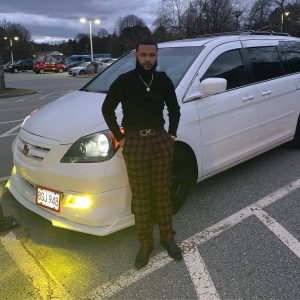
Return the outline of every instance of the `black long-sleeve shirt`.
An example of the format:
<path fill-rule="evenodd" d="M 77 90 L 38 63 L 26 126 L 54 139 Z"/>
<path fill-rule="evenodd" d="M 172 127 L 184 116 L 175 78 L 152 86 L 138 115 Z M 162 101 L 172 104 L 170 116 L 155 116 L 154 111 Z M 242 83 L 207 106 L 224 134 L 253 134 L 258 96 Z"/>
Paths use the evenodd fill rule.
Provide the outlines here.
<path fill-rule="evenodd" d="M 176 136 L 180 115 L 180 108 L 178 104 L 173 83 L 165 72 L 153 71 L 153 80 L 150 88 L 150 92 L 146 92 L 146 86 L 139 77 L 139 74 L 136 69 L 121 75 L 112 83 L 102 106 L 102 111 L 105 121 L 117 140 L 121 140 L 124 136 L 119 127 L 115 112 L 116 107 L 121 103 L 123 112 L 122 124 L 126 134 L 126 130 L 139 130 L 149 128 L 162 128 L 165 122 L 163 115 L 164 104 L 168 107 L 169 125 L 168 134 Z M 148 85 L 151 81 L 151 77 L 146 79 L 142 78 Z"/>

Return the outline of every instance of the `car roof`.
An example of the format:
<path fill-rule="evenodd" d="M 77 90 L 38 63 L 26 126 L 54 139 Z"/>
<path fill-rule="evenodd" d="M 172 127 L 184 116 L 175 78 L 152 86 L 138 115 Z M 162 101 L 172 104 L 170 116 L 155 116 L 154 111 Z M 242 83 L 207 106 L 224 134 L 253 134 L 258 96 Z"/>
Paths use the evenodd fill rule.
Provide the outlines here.
<path fill-rule="evenodd" d="M 208 35 L 198 36 L 199 37 L 185 39 L 166 42 L 158 44 L 158 48 L 173 47 L 184 47 L 199 46 L 203 46 L 209 43 L 215 42 L 221 44 L 228 42 L 235 41 L 254 40 L 252 39 L 261 40 L 295 40 L 298 38 L 290 36 L 286 34 L 274 33 L 276 34 L 270 34 L 266 33 L 266 34 L 255 32 L 251 33 L 246 32 L 244 33 L 240 33 L 236 34 L 232 33 L 224 33 Z"/>

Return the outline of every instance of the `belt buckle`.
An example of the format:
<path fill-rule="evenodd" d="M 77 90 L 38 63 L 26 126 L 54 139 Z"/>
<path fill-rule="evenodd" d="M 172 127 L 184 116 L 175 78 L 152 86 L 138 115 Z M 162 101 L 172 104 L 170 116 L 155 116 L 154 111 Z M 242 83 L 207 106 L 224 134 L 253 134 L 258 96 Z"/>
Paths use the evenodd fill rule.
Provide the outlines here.
<path fill-rule="evenodd" d="M 143 129 L 139 131 L 140 135 L 142 136 L 155 135 L 155 130 L 153 129 Z"/>

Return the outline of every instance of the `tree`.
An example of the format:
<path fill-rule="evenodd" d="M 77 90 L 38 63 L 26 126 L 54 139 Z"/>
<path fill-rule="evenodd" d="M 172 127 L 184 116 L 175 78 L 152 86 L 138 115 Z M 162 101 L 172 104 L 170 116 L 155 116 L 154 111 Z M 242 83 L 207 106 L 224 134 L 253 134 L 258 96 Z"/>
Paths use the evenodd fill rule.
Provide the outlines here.
<path fill-rule="evenodd" d="M 134 15 L 127 15 L 124 17 L 122 17 L 118 19 L 117 24 L 115 30 L 116 34 L 120 35 L 122 31 L 126 28 L 129 28 L 137 26 L 145 27 L 146 25 L 144 21 L 140 18 Z"/>

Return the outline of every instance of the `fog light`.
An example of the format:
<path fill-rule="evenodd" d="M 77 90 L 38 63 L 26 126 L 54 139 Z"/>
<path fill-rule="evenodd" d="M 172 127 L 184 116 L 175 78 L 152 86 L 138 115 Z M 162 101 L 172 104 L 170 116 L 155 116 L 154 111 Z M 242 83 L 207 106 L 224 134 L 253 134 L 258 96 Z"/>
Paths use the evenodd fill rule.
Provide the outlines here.
<path fill-rule="evenodd" d="M 66 202 L 65 206 L 68 207 L 80 209 L 85 209 L 89 208 L 92 204 L 90 197 L 86 196 L 77 196 L 69 195 L 66 200 Z"/>

